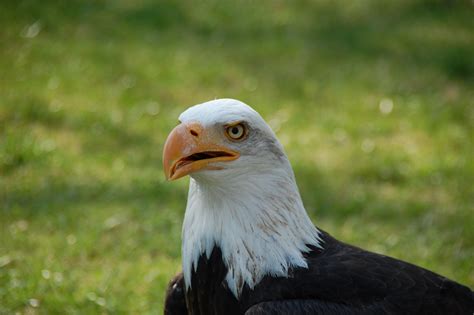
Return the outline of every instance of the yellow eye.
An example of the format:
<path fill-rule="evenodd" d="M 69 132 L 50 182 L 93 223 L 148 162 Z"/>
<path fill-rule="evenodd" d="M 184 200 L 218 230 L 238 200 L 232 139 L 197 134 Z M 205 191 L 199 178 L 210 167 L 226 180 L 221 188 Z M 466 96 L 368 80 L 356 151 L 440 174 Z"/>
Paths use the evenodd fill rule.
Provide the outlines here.
<path fill-rule="evenodd" d="M 243 139 L 246 134 L 246 127 L 242 124 L 238 124 L 236 125 L 230 126 L 226 128 L 226 135 L 232 140 L 239 140 Z"/>

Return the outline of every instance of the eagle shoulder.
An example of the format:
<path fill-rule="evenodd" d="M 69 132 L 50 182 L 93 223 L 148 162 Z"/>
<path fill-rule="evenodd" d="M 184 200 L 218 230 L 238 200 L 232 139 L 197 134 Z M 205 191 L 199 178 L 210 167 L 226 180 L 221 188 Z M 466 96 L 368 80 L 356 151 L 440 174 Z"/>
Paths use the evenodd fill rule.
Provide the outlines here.
<path fill-rule="evenodd" d="M 183 273 L 181 272 L 174 277 L 169 283 L 167 288 L 165 300 L 164 313 L 166 315 L 184 315 L 188 314 L 186 304 L 185 297 L 184 282 Z"/>

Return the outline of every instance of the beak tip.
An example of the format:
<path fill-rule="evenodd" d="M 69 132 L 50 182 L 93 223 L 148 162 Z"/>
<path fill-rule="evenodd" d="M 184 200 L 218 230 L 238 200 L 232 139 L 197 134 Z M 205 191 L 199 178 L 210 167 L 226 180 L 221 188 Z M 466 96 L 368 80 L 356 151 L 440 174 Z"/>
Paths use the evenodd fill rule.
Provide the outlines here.
<path fill-rule="evenodd" d="M 170 182 L 174 180 L 173 175 L 175 174 L 169 174 L 171 173 L 167 172 L 165 174 L 166 181 Z"/>

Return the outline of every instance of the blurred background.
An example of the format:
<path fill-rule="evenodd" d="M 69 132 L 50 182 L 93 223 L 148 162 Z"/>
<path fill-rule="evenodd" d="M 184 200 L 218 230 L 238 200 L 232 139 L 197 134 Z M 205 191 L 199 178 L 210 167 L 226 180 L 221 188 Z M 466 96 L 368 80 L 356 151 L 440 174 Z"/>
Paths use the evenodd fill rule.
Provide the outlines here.
<path fill-rule="evenodd" d="M 51 0 L 2 1 L 0 5 L 0 314 L 128 313 L 143 314 L 161 313 L 166 283 L 180 268 L 180 236 L 187 191 L 187 179 L 171 183 L 165 182 L 161 165 L 162 145 L 180 113 L 190 105 L 221 97 L 237 98 L 256 108 L 276 131 L 293 164 L 304 202 L 315 224 L 344 241 L 415 263 L 474 288 L 474 165 L 473 161 L 474 103 L 474 4 L 470 1 L 427 0 L 297 1 L 253 1 Z"/>

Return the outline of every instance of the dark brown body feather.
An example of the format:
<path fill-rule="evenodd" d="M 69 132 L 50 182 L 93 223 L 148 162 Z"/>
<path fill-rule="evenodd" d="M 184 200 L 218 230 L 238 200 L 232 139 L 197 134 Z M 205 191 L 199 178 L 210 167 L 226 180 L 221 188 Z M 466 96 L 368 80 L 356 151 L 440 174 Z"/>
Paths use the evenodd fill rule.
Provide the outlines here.
<path fill-rule="evenodd" d="M 170 286 L 165 304 L 165 314 L 245 314 L 249 315 L 262 314 L 470 314 L 474 314 L 474 293 L 468 288 L 427 270 L 405 262 L 357 248 L 340 242 L 323 232 L 323 250 L 314 248 L 306 256 L 309 269 L 299 268 L 292 271 L 289 278 L 276 278 L 267 276 L 252 290 L 245 286 L 238 301 L 227 288 L 225 280 L 227 269 L 222 261 L 220 249 L 216 247 L 208 260 L 204 255 L 200 257 L 197 270 L 192 273 L 191 288 L 185 292 L 182 276 L 175 279 Z"/>

